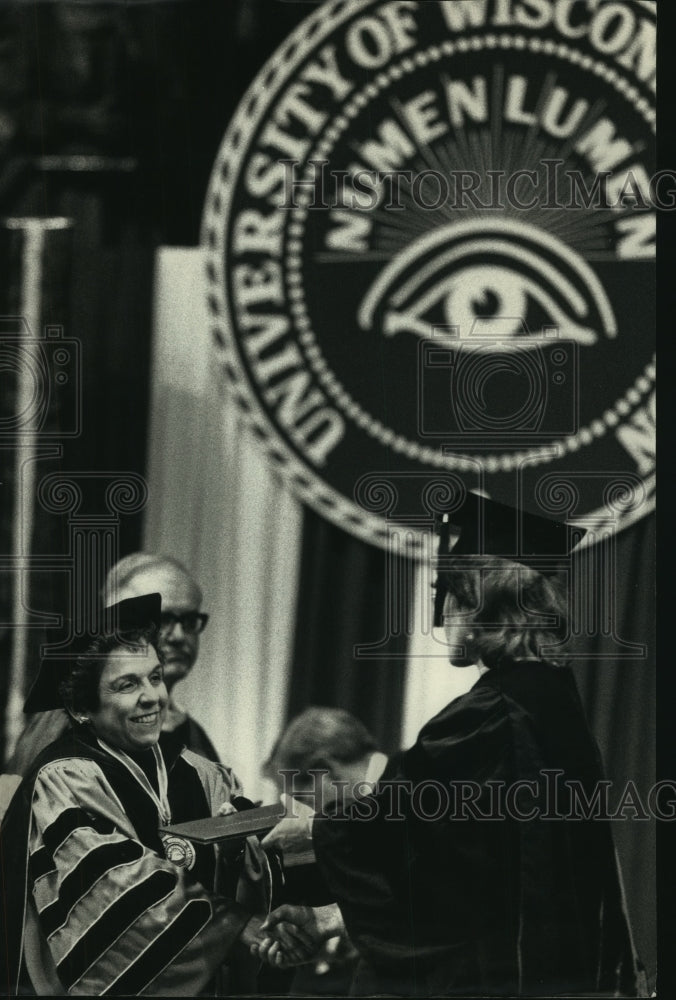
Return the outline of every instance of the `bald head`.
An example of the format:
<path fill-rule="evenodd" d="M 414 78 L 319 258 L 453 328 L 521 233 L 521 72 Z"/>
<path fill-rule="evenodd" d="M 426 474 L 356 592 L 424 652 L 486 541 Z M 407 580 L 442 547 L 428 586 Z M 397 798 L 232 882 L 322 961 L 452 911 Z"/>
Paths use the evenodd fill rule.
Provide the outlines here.
<path fill-rule="evenodd" d="M 112 567 L 107 575 L 103 589 L 103 599 L 106 606 L 128 598 L 154 592 L 161 592 L 163 601 L 163 607 L 170 607 L 178 599 L 179 603 L 189 603 L 193 609 L 201 606 L 203 596 L 199 586 L 182 563 L 172 557 L 166 555 L 135 552 L 121 559 Z"/>
<path fill-rule="evenodd" d="M 162 598 L 162 613 L 177 616 L 200 610 L 202 602 L 202 591 L 183 564 L 172 557 L 160 554 L 137 552 L 124 557 L 113 566 L 107 575 L 102 594 L 104 604 L 108 606 L 122 600 L 150 593 L 159 592 Z M 169 689 L 179 680 L 186 676 L 194 664 L 199 650 L 199 634 L 185 632 L 179 621 L 174 626 L 160 630 L 159 646 L 164 662 L 165 680 Z"/>

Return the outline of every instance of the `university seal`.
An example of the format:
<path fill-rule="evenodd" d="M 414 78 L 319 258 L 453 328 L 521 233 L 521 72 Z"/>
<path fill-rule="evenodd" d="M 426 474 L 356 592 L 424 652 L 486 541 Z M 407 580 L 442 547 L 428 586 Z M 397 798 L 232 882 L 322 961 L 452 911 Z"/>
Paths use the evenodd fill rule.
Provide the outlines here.
<path fill-rule="evenodd" d="M 308 504 L 358 536 L 385 546 L 396 528 L 411 553 L 421 555 L 438 490 L 479 489 L 499 500 L 583 523 L 616 532 L 652 509 L 654 462 L 654 268 L 656 212 L 668 202 L 670 181 L 654 167 L 655 4 L 577 0 L 331 0 L 317 7 L 258 74 L 224 135 L 207 195 L 202 236 L 208 251 L 209 302 L 218 354 L 235 393 L 271 459 Z"/>

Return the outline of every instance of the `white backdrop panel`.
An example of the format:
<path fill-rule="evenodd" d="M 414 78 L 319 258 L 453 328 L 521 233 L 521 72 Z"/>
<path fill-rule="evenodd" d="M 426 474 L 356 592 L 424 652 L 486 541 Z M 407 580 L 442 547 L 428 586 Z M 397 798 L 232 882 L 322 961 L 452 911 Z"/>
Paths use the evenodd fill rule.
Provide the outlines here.
<path fill-rule="evenodd" d="M 421 727 L 452 700 L 468 691 L 478 679 L 479 673 L 477 666 L 455 667 L 450 665 L 443 630 L 431 628 L 432 598 L 431 584 L 434 575 L 430 563 L 421 563 L 418 567 L 415 580 L 412 627 L 407 665 L 402 722 L 402 746 L 407 747 L 413 744 Z"/>
<path fill-rule="evenodd" d="M 156 264 L 154 330 L 148 470 L 149 499 L 145 520 L 144 549 L 172 554 L 187 565 L 204 590 L 204 608 L 211 616 L 192 675 L 176 690 L 178 701 L 204 726 L 225 763 L 235 768 L 249 797 L 270 799 L 270 785 L 260 777 L 260 767 L 284 722 L 295 616 L 302 508 L 269 466 L 260 448 L 243 422 L 216 363 L 210 337 L 203 250 L 188 248 L 159 248 Z"/>

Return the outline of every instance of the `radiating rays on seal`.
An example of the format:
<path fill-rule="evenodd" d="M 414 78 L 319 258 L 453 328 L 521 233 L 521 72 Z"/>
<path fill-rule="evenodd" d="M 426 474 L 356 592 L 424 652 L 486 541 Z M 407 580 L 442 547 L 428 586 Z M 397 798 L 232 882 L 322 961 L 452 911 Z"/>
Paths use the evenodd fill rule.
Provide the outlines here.
<path fill-rule="evenodd" d="M 358 323 L 364 331 L 375 329 L 389 337 L 408 332 L 422 338 L 439 335 L 439 328 L 450 327 L 455 335 L 465 337 L 478 330 L 500 338 L 500 350 L 509 349 L 510 341 L 521 350 L 529 346 L 529 338 L 556 330 L 559 336 L 589 347 L 603 337 L 614 338 L 618 330 L 610 301 L 594 272 L 584 260 L 561 240 L 533 226 L 509 220 L 489 220 L 481 218 L 443 226 L 409 244 L 392 259 L 370 286 L 358 309 Z"/>

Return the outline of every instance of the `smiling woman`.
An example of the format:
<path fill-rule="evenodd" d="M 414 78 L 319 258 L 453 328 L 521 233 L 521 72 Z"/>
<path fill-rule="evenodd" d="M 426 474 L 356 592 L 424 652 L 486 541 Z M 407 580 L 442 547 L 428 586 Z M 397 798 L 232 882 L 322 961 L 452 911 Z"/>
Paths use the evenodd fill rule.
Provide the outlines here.
<path fill-rule="evenodd" d="M 54 742 L 38 757 L 11 804 L 1 830 L 0 890 L 5 901 L 4 914 L 24 913 L 26 918 L 3 929 L 9 966 L 0 979 L 9 996 L 30 993 L 26 973 L 38 995 L 134 995 L 138 993 L 194 995 L 223 975 L 221 965 L 227 962 L 241 992 L 253 989 L 253 970 L 243 945 L 250 945 L 269 906 L 271 878 L 267 861 L 255 838 L 247 842 L 242 866 L 227 865 L 213 846 L 201 846 L 160 835 L 159 827 L 215 815 L 242 792 L 234 772 L 185 750 L 160 750 L 159 738 L 168 700 L 157 636 L 161 620 L 159 593 L 124 600 L 105 612 L 105 627 L 77 649 L 61 669 L 44 660 L 36 683 L 43 708 L 65 705 L 74 728 Z M 216 879 L 230 887 L 232 898 L 215 894 Z"/>
<path fill-rule="evenodd" d="M 95 643 L 86 661 L 77 666 L 62 688 L 65 703 L 79 721 L 90 723 L 96 735 L 112 746 L 131 752 L 147 749 L 157 743 L 166 711 L 168 696 L 158 652 L 151 643 L 152 631 L 142 630 L 126 636 L 130 647 L 121 649 L 117 637 L 105 637 Z M 94 655 L 99 661 L 86 666 Z"/>

